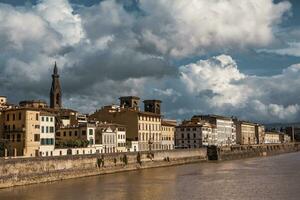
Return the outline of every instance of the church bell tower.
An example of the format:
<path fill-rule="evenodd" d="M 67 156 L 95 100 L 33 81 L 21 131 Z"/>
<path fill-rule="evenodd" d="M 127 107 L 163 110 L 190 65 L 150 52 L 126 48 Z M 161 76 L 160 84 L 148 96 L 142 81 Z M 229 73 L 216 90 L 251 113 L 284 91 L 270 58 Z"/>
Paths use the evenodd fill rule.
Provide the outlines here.
<path fill-rule="evenodd" d="M 50 92 L 50 107 L 56 109 L 60 109 L 62 107 L 62 103 L 61 99 L 62 95 L 60 84 L 58 71 L 57 66 L 55 61 L 55 63 L 54 68 L 52 76 L 52 84 Z"/>

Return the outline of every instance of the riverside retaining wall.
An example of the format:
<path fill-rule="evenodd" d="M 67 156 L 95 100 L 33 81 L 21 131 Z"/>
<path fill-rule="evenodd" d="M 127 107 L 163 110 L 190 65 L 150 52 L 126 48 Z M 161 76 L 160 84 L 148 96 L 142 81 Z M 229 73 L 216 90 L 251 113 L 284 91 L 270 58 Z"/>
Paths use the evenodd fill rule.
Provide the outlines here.
<path fill-rule="evenodd" d="M 167 166 L 196 162 L 207 160 L 207 155 L 206 148 L 199 149 L 192 149 L 163 151 L 143 152 L 127 153 L 105 154 L 81 155 L 50 157 L 22 158 L 4 159 L 0 159 L 0 188 L 37 183 L 54 181 L 66 179 L 90 176 L 118 172 L 140 169 L 147 168 Z"/>
<path fill-rule="evenodd" d="M 0 159 L 0 188 L 54 181 L 75 178 L 127 171 L 148 168 L 159 167 L 190 163 L 209 160 L 229 160 L 280 154 L 285 153 L 300 151 L 300 143 L 293 143 L 291 144 L 277 144 L 263 145 L 241 146 L 236 146 L 225 148 L 220 148 L 214 147 L 195 149 L 188 149 L 164 151 L 143 152 L 127 153 L 105 154 L 80 155 L 49 157 L 21 158 Z"/>
<path fill-rule="evenodd" d="M 291 143 L 287 144 L 275 144 L 253 145 L 246 145 L 240 146 L 224 147 L 220 148 L 214 147 L 208 147 L 208 159 L 211 160 L 228 160 L 239 159 L 255 157 L 263 156 L 267 156 L 285 153 L 300 151 L 300 144 L 298 143 Z"/>

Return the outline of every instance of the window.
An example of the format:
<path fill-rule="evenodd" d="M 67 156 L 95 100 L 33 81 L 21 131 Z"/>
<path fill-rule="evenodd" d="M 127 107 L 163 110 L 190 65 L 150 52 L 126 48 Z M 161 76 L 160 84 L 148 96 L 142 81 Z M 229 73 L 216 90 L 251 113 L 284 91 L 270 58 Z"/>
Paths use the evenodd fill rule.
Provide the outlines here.
<path fill-rule="evenodd" d="M 184 138 L 184 134 L 181 134 L 181 137 Z"/>
<path fill-rule="evenodd" d="M 40 141 L 40 135 L 38 134 L 34 134 L 34 141 L 36 142 Z"/>
<path fill-rule="evenodd" d="M 17 142 L 20 142 L 21 140 L 21 134 L 17 134 Z"/>
<path fill-rule="evenodd" d="M 193 137 L 196 138 L 196 134 L 194 132 Z"/>
<path fill-rule="evenodd" d="M 44 121 L 44 117 L 41 117 L 41 121 Z"/>
<path fill-rule="evenodd" d="M 44 126 L 41 126 L 41 133 L 44 133 L 45 129 L 44 131 Z"/>
<path fill-rule="evenodd" d="M 82 135 L 86 136 L 84 135 L 86 135 L 86 131 L 84 129 L 82 132 Z"/>
<path fill-rule="evenodd" d="M 36 121 L 39 121 L 39 115 L 40 114 L 36 113 Z"/>
<path fill-rule="evenodd" d="M 93 129 L 89 129 L 89 135 L 93 135 Z"/>
<path fill-rule="evenodd" d="M 20 121 L 22 119 L 21 114 L 22 113 L 19 113 L 18 118 Z"/>
<path fill-rule="evenodd" d="M 9 114 L 7 114 L 7 116 L 6 120 L 9 121 Z"/>
<path fill-rule="evenodd" d="M 15 121 L 15 114 L 13 114 L 13 121 Z"/>
<path fill-rule="evenodd" d="M 53 117 L 50 117 L 50 122 L 53 122 Z"/>
<path fill-rule="evenodd" d="M 41 140 L 41 145 L 45 145 L 45 139 L 43 137 Z"/>
<path fill-rule="evenodd" d="M 66 136 L 66 132 L 64 130 L 63 135 L 64 136 Z"/>
<path fill-rule="evenodd" d="M 49 133 L 49 128 L 50 127 L 46 126 L 46 133 Z"/>
<path fill-rule="evenodd" d="M 94 143 L 93 139 L 90 139 L 89 141 L 89 145 L 93 145 Z"/>
<path fill-rule="evenodd" d="M 69 131 L 69 136 L 72 136 L 72 131 Z"/>
<path fill-rule="evenodd" d="M 78 135 L 76 130 L 74 133 L 75 137 L 76 136 Z"/>
<path fill-rule="evenodd" d="M 46 121 L 48 122 L 49 121 L 49 117 L 46 117 Z"/>
<path fill-rule="evenodd" d="M 56 135 L 58 137 L 62 136 L 61 135 L 60 132 L 57 132 Z"/>
<path fill-rule="evenodd" d="M 50 133 L 54 133 L 54 127 L 49 127 L 50 129 L 49 133 L 50 131 Z"/>
<path fill-rule="evenodd" d="M 46 139 L 46 144 L 49 145 L 51 145 L 51 139 L 49 138 Z"/>

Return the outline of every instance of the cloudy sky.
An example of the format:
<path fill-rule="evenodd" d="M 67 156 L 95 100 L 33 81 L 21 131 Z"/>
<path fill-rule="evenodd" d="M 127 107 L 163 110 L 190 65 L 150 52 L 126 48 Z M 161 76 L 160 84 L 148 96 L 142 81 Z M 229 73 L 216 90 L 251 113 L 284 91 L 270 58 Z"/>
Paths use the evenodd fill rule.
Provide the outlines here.
<path fill-rule="evenodd" d="M 48 101 L 53 63 L 57 61 L 61 77 L 64 106 L 86 113 L 90 113 L 106 104 L 118 103 L 118 96 L 136 95 L 144 99 L 162 99 L 164 116 L 168 118 L 181 119 L 189 118 L 195 114 L 220 114 L 230 116 L 237 116 L 243 119 L 267 123 L 274 122 L 300 122 L 300 1 L 296 0 L 285 1 L 259 0 L 154 0 L 93 0 L 89 1 L 71 0 L 40 0 L 36 1 L 0 0 L 0 95 L 6 95 L 13 104 L 26 99 L 44 99 Z"/>

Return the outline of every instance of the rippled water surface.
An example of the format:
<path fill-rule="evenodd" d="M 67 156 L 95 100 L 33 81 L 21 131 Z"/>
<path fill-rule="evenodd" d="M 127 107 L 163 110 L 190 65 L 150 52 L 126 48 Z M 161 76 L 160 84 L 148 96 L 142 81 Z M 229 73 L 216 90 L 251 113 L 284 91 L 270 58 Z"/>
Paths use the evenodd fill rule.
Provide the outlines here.
<path fill-rule="evenodd" d="M 230 161 L 215 163 L 201 163 L 163 168 L 150 169 L 85 178 L 42 184 L 18 187 L 0 190 L 0 200 L 25 199 L 39 200 L 46 199 L 64 200 L 91 199 L 126 199 L 130 200 L 135 199 L 149 199 L 153 200 L 160 199 L 183 199 L 187 200 L 196 199 L 279 199 L 277 200 L 287 199 L 300 200 L 300 152 L 270 157 Z"/>

